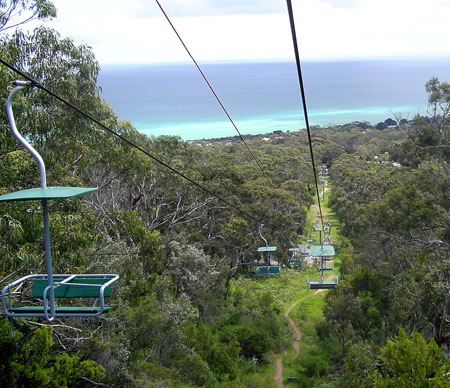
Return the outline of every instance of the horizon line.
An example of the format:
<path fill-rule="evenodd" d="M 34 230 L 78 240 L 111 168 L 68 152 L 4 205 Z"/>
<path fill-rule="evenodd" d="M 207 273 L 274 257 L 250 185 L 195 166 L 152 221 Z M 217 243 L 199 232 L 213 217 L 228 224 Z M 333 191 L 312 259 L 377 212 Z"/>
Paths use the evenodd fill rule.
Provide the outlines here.
<path fill-rule="evenodd" d="M 426 54 L 408 55 L 361 57 L 341 57 L 319 58 L 309 58 L 301 60 L 304 63 L 335 62 L 370 61 L 397 60 L 427 60 L 450 59 L 450 53 L 444 54 Z M 223 59 L 198 61 L 204 64 L 220 64 L 271 63 L 285 63 L 294 62 L 294 58 L 277 58 L 275 59 Z M 126 63 L 109 63 L 103 64 L 99 62 L 101 68 L 106 67 L 156 66 L 185 65 L 192 64 L 193 61 L 185 60 L 183 61 L 164 61 L 148 62 Z"/>

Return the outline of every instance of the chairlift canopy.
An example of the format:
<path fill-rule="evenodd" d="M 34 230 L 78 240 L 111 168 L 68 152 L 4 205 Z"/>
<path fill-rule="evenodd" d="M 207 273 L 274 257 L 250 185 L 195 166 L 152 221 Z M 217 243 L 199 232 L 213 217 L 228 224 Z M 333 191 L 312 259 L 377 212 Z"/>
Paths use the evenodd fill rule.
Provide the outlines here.
<path fill-rule="evenodd" d="M 277 250 L 277 247 L 273 246 L 263 246 L 265 247 L 260 247 L 256 250 L 259 252 L 273 252 Z"/>
<path fill-rule="evenodd" d="M 320 245 L 316 246 L 311 246 L 310 248 L 310 252 L 311 256 L 316 257 L 330 256 L 334 256 L 335 255 L 335 251 L 333 246 L 331 245 Z"/>
<path fill-rule="evenodd" d="M 98 188 L 67 187 L 59 187 L 36 188 L 18 191 L 6 194 L 0 196 L 0 202 L 20 201 L 35 200 L 43 200 L 58 199 L 75 197 L 87 194 L 98 190 Z"/>

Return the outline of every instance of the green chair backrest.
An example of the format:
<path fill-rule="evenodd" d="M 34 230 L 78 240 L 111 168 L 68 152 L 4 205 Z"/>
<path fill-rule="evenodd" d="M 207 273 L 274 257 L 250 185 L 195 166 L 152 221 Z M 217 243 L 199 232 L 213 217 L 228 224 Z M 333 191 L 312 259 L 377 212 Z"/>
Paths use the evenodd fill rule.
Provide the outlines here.
<path fill-rule="evenodd" d="M 269 274 L 279 274 L 280 272 L 280 267 L 278 266 L 270 266 L 268 269 Z"/>
<path fill-rule="evenodd" d="M 71 286 L 67 285 L 62 285 L 54 288 L 54 293 L 56 298 L 98 298 L 99 296 L 100 287 L 90 286 L 79 286 L 75 285 Z M 31 294 L 32 297 L 37 298 L 41 297 L 42 298 L 44 290 L 48 286 L 47 279 L 34 279 Z M 72 283 L 89 284 L 95 284 L 102 285 L 111 280 L 111 278 L 105 278 L 85 277 L 87 278 L 78 277 L 72 280 Z M 111 286 L 107 286 L 104 291 L 104 296 L 106 297 L 110 296 L 111 290 Z M 63 280 L 63 278 L 54 278 L 54 283 L 56 283 Z"/>
<path fill-rule="evenodd" d="M 268 267 L 266 266 L 260 266 L 262 267 L 258 267 L 257 270 L 258 274 L 262 275 L 264 274 L 268 274 L 269 270 L 268 272 Z"/>

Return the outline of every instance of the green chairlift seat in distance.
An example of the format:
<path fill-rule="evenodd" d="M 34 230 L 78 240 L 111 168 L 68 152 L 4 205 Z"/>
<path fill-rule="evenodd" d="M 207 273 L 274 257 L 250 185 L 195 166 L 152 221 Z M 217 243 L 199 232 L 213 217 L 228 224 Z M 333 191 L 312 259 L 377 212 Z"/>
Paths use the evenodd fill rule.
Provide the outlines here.
<path fill-rule="evenodd" d="M 302 260 L 299 258 L 297 258 L 300 252 L 300 248 L 296 247 L 292 248 L 289 248 L 288 252 L 292 252 L 292 258 L 288 259 L 287 262 L 288 265 L 299 266 L 302 264 Z"/>
<path fill-rule="evenodd" d="M 280 266 L 260 266 L 256 268 L 256 276 L 259 277 L 279 277 L 280 275 Z"/>
<path fill-rule="evenodd" d="M 310 246 L 305 244 L 301 244 L 299 247 L 300 254 L 302 257 L 306 257 L 310 256 Z"/>
<path fill-rule="evenodd" d="M 333 289 L 337 287 L 338 283 L 338 279 L 337 277 L 335 282 L 330 282 L 312 281 L 308 281 L 309 288 L 312 289 Z"/>
<path fill-rule="evenodd" d="M 266 265 L 264 266 L 260 266 L 256 268 L 256 276 L 259 277 L 269 277 L 274 276 L 279 277 L 280 275 L 280 266 L 271 266 L 270 263 L 270 256 L 271 252 L 275 252 L 278 248 L 275 246 L 264 246 L 259 248 L 258 247 L 257 252 L 264 253 L 266 260 Z"/>

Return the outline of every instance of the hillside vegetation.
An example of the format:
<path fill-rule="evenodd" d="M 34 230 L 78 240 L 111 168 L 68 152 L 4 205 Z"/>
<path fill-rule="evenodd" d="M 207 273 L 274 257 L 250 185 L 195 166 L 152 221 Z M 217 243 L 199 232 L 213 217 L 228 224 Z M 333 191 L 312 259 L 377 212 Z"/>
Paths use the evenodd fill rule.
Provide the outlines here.
<path fill-rule="evenodd" d="M 112 311 L 98 318 L 58 320 L 51 324 L 39 319 L 15 319 L 15 336 L 11 337 L 9 320 L 0 319 L 0 385 L 4 387 L 255 387 L 274 386 L 274 382 L 261 376 L 270 358 L 290 345 L 291 336 L 281 303 L 282 284 L 297 274 L 282 275 L 271 289 L 271 279 L 254 279 L 255 262 L 261 260 L 256 247 L 265 245 L 257 233 L 262 221 L 264 237 L 278 249 L 273 258 L 281 264 L 287 263 L 289 249 L 308 230 L 307 213 L 314 200 L 314 181 L 305 131 L 296 131 L 246 137 L 263 170 L 258 167 L 241 141 L 231 138 L 187 143 L 176 137 L 149 138 L 137 132 L 129 122 L 120 121 L 99 93 L 97 82 L 99 66 L 91 49 L 73 42 L 42 26 L 28 34 L 19 29 L 13 36 L 1 33 L 4 23 L 0 25 L 0 57 L 140 147 L 211 191 L 206 193 L 36 87 L 15 98 L 14 109 L 18 128 L 41 154 L 47 166 L 48 185 L 98 187 L 99 191 L 84 198 L 50 202 L 50 220 L 54 273 L 119 273 L 111 298 Z M 344 387 L 445 387 L 448 381 L 450 261 L 449 132 L 450 86 L 433 78 L 428 84 L 430 117 L 379 130 L 365 123 L 313 129 L 313 144 L 316 160 L 329 166 L 332 191 L 328 201 L 340 223 L 340 286 L 326 295 L 322 319 L 315 324 L 317 356 L 298 358 L 298 362 L 309 362 L 310 368 L 300 367 L 304 386 L 326 383 Z M 29 273 L 45 273 L 41 206 L 40 202 L 0 203 L 0 286 Z M 0 112 L 0 194 L 39 186 L 39 171 L 34 159 L 14 140 L 3 108 Z M 0 93 L 2 106 L 19 75 L 0 65 Z M 39 10 L 38 16 L 47 17 L 54 15 L 49 1 L 24 1 Z M 233 204 L 233 208 L 211 196 L 211 192 Z M 319 368 L 324 358 L 328 367 Z"/>

